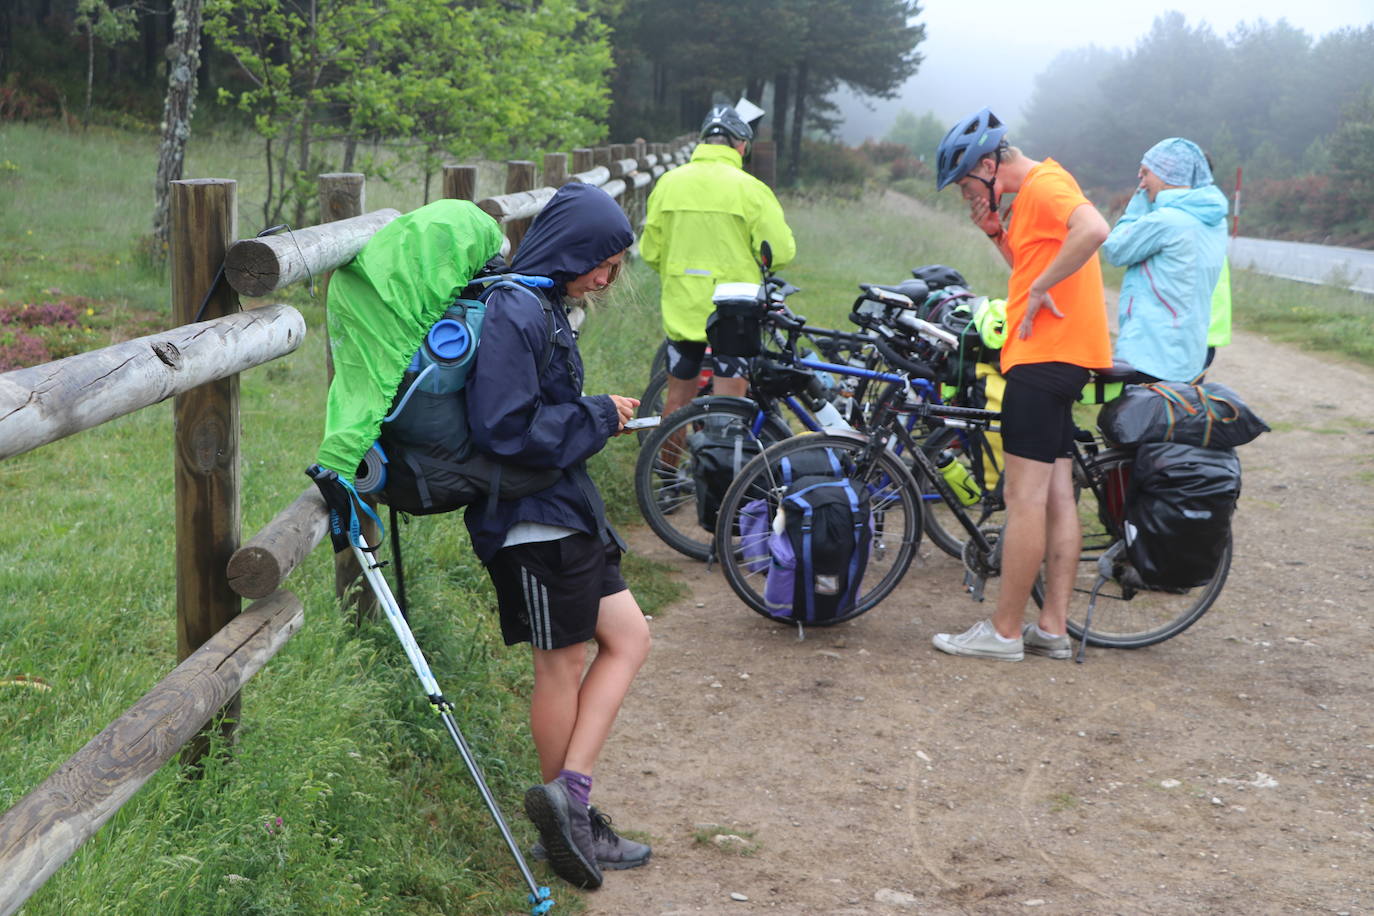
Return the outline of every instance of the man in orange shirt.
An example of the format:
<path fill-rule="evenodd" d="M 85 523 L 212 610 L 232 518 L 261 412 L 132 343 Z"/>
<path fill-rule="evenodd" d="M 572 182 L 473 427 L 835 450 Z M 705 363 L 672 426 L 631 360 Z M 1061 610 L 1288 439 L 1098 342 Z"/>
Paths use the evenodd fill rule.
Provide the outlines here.
<path fill-rule="evenodd" d="M 1033 161 L 1005 141 L 1006 127 L 986 108 L 955 125 L 937 148 L 937 190 L 953 183 L 960 187 L 974 223 L 988 235 L 1011 267 L 1007 301 L 1008 336 L 1001 352 L 1001 367 L 1006 379 L 1001 428 L 1005 457 L 1004 498 L 1008 510 L 1003 535 L 1001 588 L 993 619 L 980 621 L 963 634 L 935 634 L 934 647 L 950 654 L 1019 661 L 1026 651 L 1059 659 L 1070 657 L 1066 614 L 1082 543 L 1072 482 L 1072 406 L 1092 370 L 1112 365 L 1104 292 L 1096 252 L 1111 229 L 1066 170 L 1052 159 Z M 1036 624 L 1024 622 L 1024 609 L 1043 561 L 1045 569 L 1045 600 Z M 998 212 L 1002 194 L 1016 194 L 1006 226 Z"/>

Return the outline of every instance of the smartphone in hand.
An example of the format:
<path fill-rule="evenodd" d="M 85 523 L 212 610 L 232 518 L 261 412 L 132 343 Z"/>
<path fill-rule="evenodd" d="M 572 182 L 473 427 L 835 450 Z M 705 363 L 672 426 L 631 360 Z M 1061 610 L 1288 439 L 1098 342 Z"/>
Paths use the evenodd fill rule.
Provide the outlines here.
<path fill-rule="evenodd" d="M 634 430 L 650 428 L 660 425 L 662 418 L 661 416 L 651 416 L 649 417 L 639 417 L 631 419 L 625 423 L 624 429 L 629 430 Z"/>

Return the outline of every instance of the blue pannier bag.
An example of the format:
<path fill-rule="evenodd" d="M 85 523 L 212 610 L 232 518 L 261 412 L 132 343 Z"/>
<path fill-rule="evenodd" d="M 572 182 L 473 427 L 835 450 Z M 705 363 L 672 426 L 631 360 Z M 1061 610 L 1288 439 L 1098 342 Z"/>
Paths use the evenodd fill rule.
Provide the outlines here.
<path fill-rule="evenodd" d="M 780 502 L 781 530 L 771 529 L 768 540 L 769 569 L 763 594 L 770 615 L 810 625 L 825 626 L 847 616 L 856 604 L 872 540 L 871 508 L 868 491 L 862 484 L 847 477 L 805 476 L 792 481 Z"/>

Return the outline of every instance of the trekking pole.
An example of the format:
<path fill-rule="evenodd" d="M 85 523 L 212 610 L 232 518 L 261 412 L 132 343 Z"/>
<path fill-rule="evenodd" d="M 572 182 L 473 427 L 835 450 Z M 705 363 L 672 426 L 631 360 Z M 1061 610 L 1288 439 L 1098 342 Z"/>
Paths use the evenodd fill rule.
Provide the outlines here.
<path fill-rule="evenodd" d="M 373 548 L 362 540 L 354 505 L 365 506 L 335 472 L 314 465 L 307 472 L 321 490 L 330 509 L 330 533 L 336 547 L 342 542 L 352 549 L 366 580 L 376 597 L 420 681 L 429 701 L 447 729 L 530 890 L 528 898 L 532 916 L 543 916 L 555 905 L 549 888 L 538 885 L 523 856 L 481 771 L 452 715 L 453 706 L 443 695 L 382 573 Z M 348 500 L 347 508 L 340 507 L 341 500 Z M 345 511 L 349 520 L 345 529 Z"/>

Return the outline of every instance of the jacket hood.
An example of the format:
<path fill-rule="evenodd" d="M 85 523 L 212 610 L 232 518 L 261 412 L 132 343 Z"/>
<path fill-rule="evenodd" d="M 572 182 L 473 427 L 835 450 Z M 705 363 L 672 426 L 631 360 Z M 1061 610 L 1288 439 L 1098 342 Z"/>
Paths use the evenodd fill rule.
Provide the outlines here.
<path fill-rule="evenodd" d="M 573 182 L 559 189 L 536 217 L 520 244 L 511 265 L 513 272 L 552 278 L 561 292 L 568 281 L 588 272 L 613 255 L 630 247 L 635 239 L 629 221 L 617 202 L 599 187 Z"/>
<path fill-rule="evenodd" d="M 1209 227 L 1225 221 L 1228 211 L 1228 201 L 1219 188 L 1213 184 L 1197 188 L 1183 189 L 1167 189 L 1159 191 L 1156 201 L 1156 208 L 1174 208 L 1184 211 Z"/>

